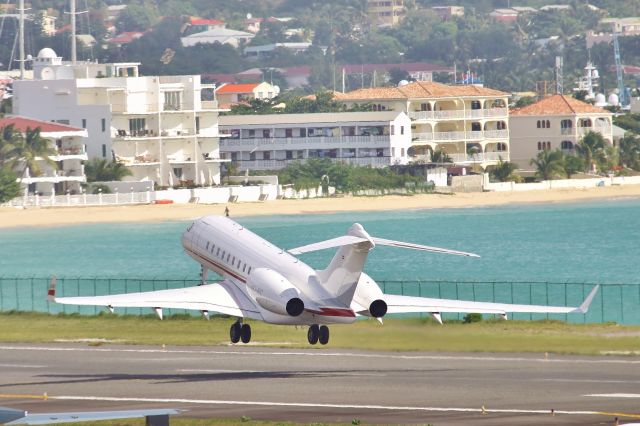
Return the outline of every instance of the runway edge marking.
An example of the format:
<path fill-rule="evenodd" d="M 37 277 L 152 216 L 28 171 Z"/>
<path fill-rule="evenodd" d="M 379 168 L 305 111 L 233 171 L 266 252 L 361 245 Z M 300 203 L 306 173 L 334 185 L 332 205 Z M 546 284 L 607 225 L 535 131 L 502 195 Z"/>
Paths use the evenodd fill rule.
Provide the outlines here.
<path fill-rule="evenodd" d="M 185 399 L 175 398 L 137 398 L 115 397 L 83 396 L 49 396 L 49 400 L 86 401 L 126 402 L 165 403 L 178 403 L 208 405 L 237 405 L 252 406 L 318 408 L 345 409 L 363 409 L 397 411 L 453 412 L 486 413 L 543 414 L 547 415 L 551 412 L 547 410 L 505 409 L 492 409 L 452 407 L 427 407 L 405 406 L 365 405 L 348 404 L 279 402 L 267 401 L 244 401 L 222 400 Z M 600 412 L 592 411 L 585 411 L 555 410 L 555 414 L 580 415 L 600 415 Z"/>

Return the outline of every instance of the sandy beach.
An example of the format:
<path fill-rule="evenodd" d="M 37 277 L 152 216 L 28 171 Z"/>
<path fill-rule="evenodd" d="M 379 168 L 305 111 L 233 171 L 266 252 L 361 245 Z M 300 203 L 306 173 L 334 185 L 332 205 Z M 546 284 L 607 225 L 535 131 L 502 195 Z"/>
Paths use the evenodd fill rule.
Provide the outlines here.
<path fill-rule="evenodd" d="M 640 198 L 640 185 L 627 185 L 584 189 L 546 190 L 515 192 L 460 193 L 451 195 L 437 194 L 425 194 L 410 196 L 393 195 L 380 197 L 343 197 L 296 200 L 281 200 L 256 203 L 240 203 L 228 205 L 232 217 L 263 215 L 278 215 L 359 211 L 379 211 L 440 208 L 465 208 L 479 206 L 518 205 L 536 203 L 551 203 L 622 198 Z M 0 209 L 0 228 L 44 226 L 58 226 L 89 223 L 144 222 L 179 220 L 187 220 L 206 215 L 224 215 L 225 205 L 170 204 L 166 205 L 115 206 L 93 207 L 68 207 L 20 209 L 4 207 Z"/>

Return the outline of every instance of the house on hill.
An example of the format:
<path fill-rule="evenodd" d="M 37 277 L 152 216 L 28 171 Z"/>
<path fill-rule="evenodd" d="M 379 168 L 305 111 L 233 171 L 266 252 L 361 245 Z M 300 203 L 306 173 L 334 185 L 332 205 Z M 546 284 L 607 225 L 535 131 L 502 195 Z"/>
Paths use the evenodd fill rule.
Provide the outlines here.
<path fill-rule="evenodd" d="M 434 152 L 441 152 L 457 166 L 477 166 L 482 168 L 498 163 L 501 157 L 505 161 L 509 159 L 508 94 L 497 90 L 471 85 L 448 85 L 432 82 L 415 82 L 397 87 L 365 88 L 339 95 L 335 100 L 349 105 L 371 103 L 373 110 L 380 111 L 392 110 L 405 112 L 411 120 L 412 142 L 412 161 L 432 161 Z"/>
<path fill-rule="evenodd" d="M 52 194 L 79 193 L 81 189 L 81 183 L 87 182 L 82 162 L 88 159 L 85 146 L 88 135 L 87 129 L 74 127 L 67 124 L 40 120 L 19 116 L 10 117 L 0 118 L 0 129 L 11 126 L 24 136 L 31 130 L 40 129 L 40 137 L 46 140 L 48 146 L 54 154 L 48 158 L 56 163 L 58 168 L 54 168 L 43 159 L 38 159 L 39 174 L 26 167 L 19 178 L 24 190 L 29 193 Z"/>
<path fill-rule="evenodd" d="M 586 134 L 591 131 L 600 133 L 609 145 L 613 145 L 613 138 L 612 113 L 602 108 L 597 107 L 569 96 L 557 94 L 545 98 L 535 103 L 522 108 L 511 110 L 509 116 L 511 161 L 517 163 L 522 170 L 531 170 L 530 161 L 535 158 L 540 151 L 560 149 L 566 154 L 575 154 L 575 147 Z"/>
<path fill-rule="evenodd" d="M 280 91 L 279 87 L 266 82 L 260 83 L 234 84 L 224 84 L 215 90 L 216 97 L 221 107 L 227 107 L 250 101 L 252 99 L 270 99 L 278 96 Z"/>

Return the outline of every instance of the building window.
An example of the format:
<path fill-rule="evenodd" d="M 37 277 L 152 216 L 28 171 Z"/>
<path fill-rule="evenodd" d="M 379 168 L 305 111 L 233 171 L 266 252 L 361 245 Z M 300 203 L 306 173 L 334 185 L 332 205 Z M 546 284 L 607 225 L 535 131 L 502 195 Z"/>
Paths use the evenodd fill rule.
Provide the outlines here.
<path fill-rule="evenodd" d="M 143 136 L 145 133 L 146 123 L 146 119 L 144 118 L 131 118 L 133 119 L 129 119 L 129 126 L 130 134 L 133 136 Z"/>
<path fill-rule="evenodd" d="M 255 136 L 255 130 L 253 129 L 249 129 L 248 132 L 248 137 L 250 138 L 254 138 Z"/>
<path fill-rule="evenodd" d="M 502 152 L 507 150 L 507 147 L 505 143 L 497 143 L 496 146 L 497 151 Z"/>
<path fill-rule="evenodd" d="M 87 120 L 83 118 L 82 121 L 82 128 L 86 129 L 87 127 Z"/>
<path fill-rule="evenodd" d="M 105 158 L 106 158 L 107 154 L 106 144 L 102 144 L 102 157 Z"/>
<path fill-rule="evenodd" d="M 572 120 L 564 119 L 566 120 L 561 120 L 560 125 L 561 123 L 561 129 L 571 129 L 572 127 Z"/>
<path fill-rule="evenodd" d="M 264 151 L 263 154 L 263 159 L 266 160 L 270 160 L 271 158 L 271 152 L 269 151 Z"/>
<path fill-rule="evenodd" d="M 106 120 L 107 119 L 103 118 L 101 120 L 101 128 L 102 132 L 105 132 L 106 130 Z"/>
<path fill-rule="evenodd" d="M 403 135 L 404 135 L 404 126 L 400 126 L 400 134 Z"/>
<path fill-rule="evenodd" d="M 566 140 L 561 142 L 561 149 L 564 150 L 573 150 L 574 147 L 572 142 L 570 141 L 566 141 Z"/>
<path fill-rule="evenodd" d="M 472 110 L 476 110 L 481 109 L 481 105 L 480 101 L 474 100 L 476 101 L 471 101 L 471 108 Z"/>
<path fill-rule="evenodd" d="M 270 130 L 268 129 L 264 129 L 263 132 L 263 138 L 270 138 Z"/>
<path fill-rule="evenodd" d="M 287 150 L 286 153 L 286 159 L 288 160 L 292 160 L 293 158 L 293 151 L 289 150 Z"/>
<path fill-rule="evenodd" d="M 390 128 L 390 133 L 391 135 L 395 135 L 395 129 L 394 125 L 391 125 Z"/>
<path fill-rule="evenodd" d="M 285 136 L 286 138 L 290 138 L 293 137 L 293 129 L 289 128 L 285 129 Z"/>
<path fill-rule="evenodd" d="M 537 128 L 541 128 L 541 122 L 539 119 L 537 122 Z"/>
<path fill-rule="evenodd" d="M 195 133 L 198 134 L 200 133 L 200 118 L 201 117 L 197 116 L 195 118 Z"/>
<path fill-rule="evenodd" d="M 401 157 L 404 157 L 405 155 L 405 149 L 403 148 L 401 148 Z"/>
<path fill-rule="evenodd" d="M 181 110 L 181 91 L 172 91 L 170 92 L 164 92 L 164 111 L 176 111 Z"/>
<path fill-rule="evenodd" d="M 179 179 L 182 179 L 183 173 L 183 169 L 181 168 L 173 168 L 173 172 L 175 176 Z"/>

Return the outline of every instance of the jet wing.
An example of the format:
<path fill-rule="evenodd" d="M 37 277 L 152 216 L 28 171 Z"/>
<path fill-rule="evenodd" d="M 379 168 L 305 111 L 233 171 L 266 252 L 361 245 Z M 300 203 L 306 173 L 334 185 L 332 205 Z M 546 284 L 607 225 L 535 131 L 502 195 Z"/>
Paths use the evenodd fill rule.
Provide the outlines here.
<path fill-rule="evenodd" d="M 582 304 L 578 307 L 568 307 L 537 305 L 529 305 L 483 302 L 468 301 L 395 295 L 385 294 L 384 299 L 387 304 L 387 313 L 416 313 L 420 312 L 429 313 L 457 312 L 464 313 L 482 313 L 506 315 L 507 312 L 516 313 L 586 313 L 600 285 L 596 285 L 591 291 Z"/>
<path fill-rule="evenodd" d="M 57 413 L 32 414 L 22 411 L 20 412 L 24 414 L 16 419 L 3 424 L 12 425 L 22 424 L 29 425 L 54 424 L 80 422 L 89 422 L 103 420 L 109 420 L 148 417 L 166 416 L 180 414 L 180 410 L 172 409 L 153 409 L 143 410 L 110 411 L 96 412 L 79 412 Z M 18 413 L 18 410 L 10 410 Z"/>
<path fill-rule="evenodd" d="M 160 308 L 170 308 L 194 310 L 205 312 L 212 311 L 232 316 L 262 320 L 260 310 L 249 298 L 232 283 L 227 280 L 217 283 L 191 287 L 135 293 L 81 297 L 55 297 L 55 277 L 50 284 L 48 300 L 63 304 L 99 306 L 105 306 L 111 309 L 119 307 L 149 307 L 157 310 L 159 316 L 161 316 Z"/>

